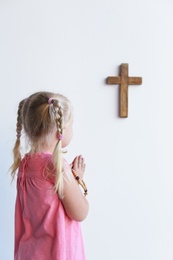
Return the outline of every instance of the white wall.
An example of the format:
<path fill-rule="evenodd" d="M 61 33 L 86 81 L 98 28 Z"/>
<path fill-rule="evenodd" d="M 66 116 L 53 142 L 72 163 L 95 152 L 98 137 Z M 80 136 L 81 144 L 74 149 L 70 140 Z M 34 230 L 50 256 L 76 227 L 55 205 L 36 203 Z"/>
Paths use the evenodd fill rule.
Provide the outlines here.
<path fill-rule="evenodd" d="M 16 112 L 19 101 L 33 92 L 41 90 L 48 90 L 62 93 L 70 98 L 75 108 L 74 138 L 68 149 L 67 158 L 70 162 L 75 155 L 82 153 L 86 159 L 87 167 L 85 178 L 89 190 L 90 212 L 87 218 L 82 224 L 87 260 L 173 260 L 173 165 L 172 160 L 173 134 L 172 118 L 173 104 L 172 100 L 173 84 L 172 62 L 173 58 L 173 0 L 148 0 L 144 1 L 132 0 L 90 0 L 86 1 L 76 0 L 72 1 L 38 0 L 23 1 L 1 0 L 0 5 L 0 55 L 1 117 L 1 130 L 0 152 L 1 156 L 0 209 L 0 260 L 13 260 L 13 231 L 15 192 L 15 183 L 10 184 L 10 175 L 7 171 L 12 162 L 12 150 L 15 139 Z M 118 86 L 109 86 L 105 84 L 106 76 L 117 75 L 120 63 L 129 63 L 129 75 L 143 77 L 143 84 L 139 86 L 129 86 L 129 118 L 123 119 L 118 117 Z"/>

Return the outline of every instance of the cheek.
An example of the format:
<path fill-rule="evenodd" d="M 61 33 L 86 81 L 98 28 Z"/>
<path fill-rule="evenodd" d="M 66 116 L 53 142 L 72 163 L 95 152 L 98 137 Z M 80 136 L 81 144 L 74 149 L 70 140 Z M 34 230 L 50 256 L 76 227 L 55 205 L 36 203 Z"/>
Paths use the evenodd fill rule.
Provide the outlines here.
<path fill-rule="evenodd" d="M 68 134 L 67 140 L 69 144 L 73 136 L 73 130 L 71 129 Z"/>
<path fill-rule="evenodd" d="M 67 129 L 69 130 L 64 131 L 64 139 L 62 141 L 62 147 L 63 147 L 67 146 L 70 142 L 73 136 L 73 130 L 71 129 Z"/>
<path fill-rule="evenodd" d="M 73 136 L 73 129 L 71 127 L 69 134 L 69 139 L 71 140 Z"/>

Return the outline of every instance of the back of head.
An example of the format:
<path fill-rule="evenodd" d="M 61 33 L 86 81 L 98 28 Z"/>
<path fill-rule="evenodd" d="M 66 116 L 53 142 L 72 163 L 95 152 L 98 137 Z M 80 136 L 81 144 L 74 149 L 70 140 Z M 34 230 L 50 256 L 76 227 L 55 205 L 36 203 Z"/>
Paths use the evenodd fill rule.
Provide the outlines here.
<path fill-rule="evenodd" d="M 57 94 L 49 92 L 37 92 L 28 97 L 24 102 L 22 107 L 21 114 L 21 118 L 25 134 L 26 134 L 28 138 L 31 145 L 31 149 L 35 150 L 39 150 L 41 143 L 46 141 L 46 137 L 53 129 L 56 125 L 58 133 L 62 134 L 65 127 L 68 124 L 72 117 L 72 108 L 71 104 L 67 98 L 61 94 Z M 51 98 L 51 103 L 49 102 Z"/>

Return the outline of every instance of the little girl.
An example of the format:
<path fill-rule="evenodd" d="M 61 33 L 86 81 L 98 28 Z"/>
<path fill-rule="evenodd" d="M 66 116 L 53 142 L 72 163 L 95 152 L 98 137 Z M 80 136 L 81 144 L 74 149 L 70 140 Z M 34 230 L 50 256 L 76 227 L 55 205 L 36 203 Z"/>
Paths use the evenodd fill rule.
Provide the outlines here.
<path fill-rule="evenodd" d="M 16 170 L 18 170 L 17 183 L 17 192 L 15 210 L 15 245 L 14 260 L 85 260 L 84 248 L 80 224 L 87 216 L 89 207 L 86 197 L 87 193 L 87 189 L 83 179 L 85 164 L 84 159 L 80 156 L 76 156 L 70 166 L 62 157 L 62 148 L 66 147 L 70 142 L 72 138 L 73 111 L 71 104 L 67 98 L 62 95 L 48 92 L 38 92 L 33 94 L 19 103 L 16 128 L 17 136 L 16 142 L 13 150 L 14 156 L 14 161 L 11 167 L 12 178 L 15 177 Z M 23 130 L 27 139 L 31 150 L 21 159 L 20 146 L 20 138 Z"/>

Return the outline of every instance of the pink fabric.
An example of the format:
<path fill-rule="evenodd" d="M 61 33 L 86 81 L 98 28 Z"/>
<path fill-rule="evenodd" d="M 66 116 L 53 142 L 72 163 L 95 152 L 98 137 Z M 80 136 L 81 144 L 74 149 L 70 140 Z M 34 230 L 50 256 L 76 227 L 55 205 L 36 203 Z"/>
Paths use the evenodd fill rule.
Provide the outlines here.
<path fill-rule="evenodd" d="M 22 161 L 19 168 L 17 183 L 17 193 L 15 211 L 15 260 L 85 260 L 85 256 L 82 235 L 80 225 L 80 223 L 70 219 L 67 215 L 61 202 L 57 194 L 55 194 L 52 188 L 53 186 L 53 175 L 48 177 L 48 170 L 54 169 L 53 168 L 51 160 L 52 159 L 50 154 L 42 153 L 43 154 L 36 153 L 38 154 L 31 155 L 27 154 Z"/>

